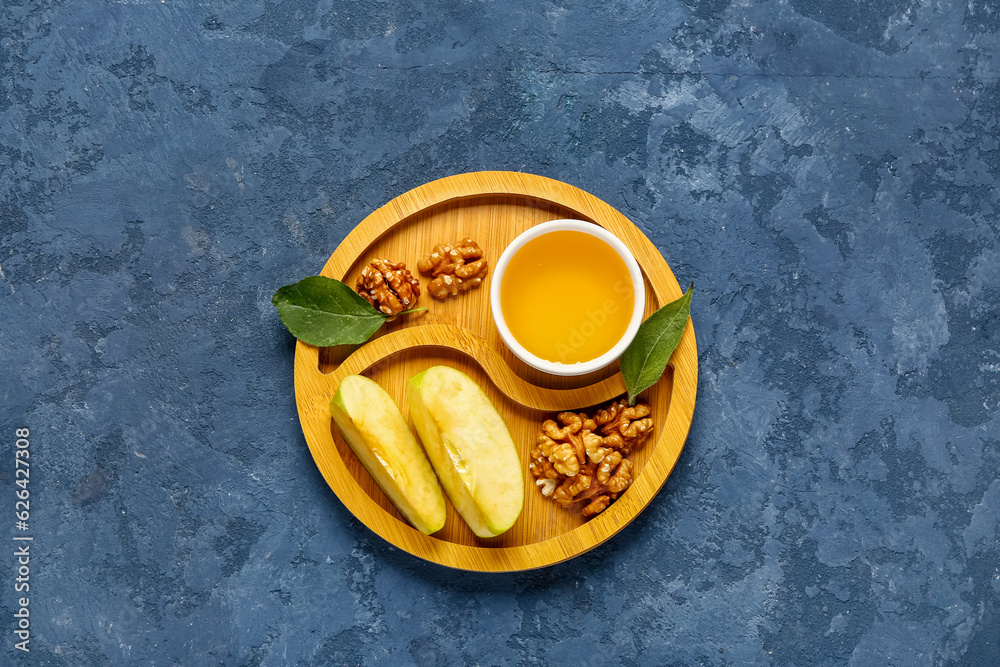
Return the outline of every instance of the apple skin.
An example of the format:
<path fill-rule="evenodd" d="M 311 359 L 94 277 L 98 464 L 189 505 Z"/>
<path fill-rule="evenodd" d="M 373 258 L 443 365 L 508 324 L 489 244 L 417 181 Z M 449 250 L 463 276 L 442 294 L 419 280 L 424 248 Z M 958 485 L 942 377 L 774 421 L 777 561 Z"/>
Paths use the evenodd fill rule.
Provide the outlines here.
<path fill-rule="evenodd" d="M 431 534 L 441 529 L 446 522 L 446 503 L 439 483 L 424 452 L 392 398 L 375 382 L 363 376 L 353 375 L 344 378 L 330 404 L 331 415 L 352 450 L 378 485 L 413 527 L 425 534 Z"/>
<path fill-rule="evenodd" d="M 521 513 L 524 497 L 523 473 L 516 449 L 506 425 L 493 405 L 475 382 L 462 372 L 447 366 L 435 366 L 407 380 L 407 398 L 411 417 L 429 459 L 451 502 L 476 536 L 484 538 L 494 537 L 509 529 Z"/>

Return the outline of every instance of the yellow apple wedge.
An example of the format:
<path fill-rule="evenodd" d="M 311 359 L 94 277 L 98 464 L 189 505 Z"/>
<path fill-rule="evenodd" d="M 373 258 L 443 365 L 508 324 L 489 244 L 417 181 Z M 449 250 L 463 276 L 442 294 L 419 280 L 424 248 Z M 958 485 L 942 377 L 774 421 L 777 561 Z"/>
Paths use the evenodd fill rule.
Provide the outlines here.
<path fill-rule="evenodd" d="M 446 522 L 446 505 L 441 488 L 424 452 L 392 398 L 375 382 L 363 376 L 353 375 L 344 378 L 330 404 L 330 412 L 349 446 L 378 485 L 413 527 L 425 534 L 431 534 L 441 529 Z"/>
<path fill-rule="evenodd" d="M 477 536 L 487 538 L 502 534 L 513 525 L 522 510 L 524 494 L 522 472 L 515 447 L 506 425 L 493 405 L 475 382 L 462 372 L 446 366 L 435 366 L 407 380 L 407 397 L 411 417 L 429 459 L 454 507 Z"/>

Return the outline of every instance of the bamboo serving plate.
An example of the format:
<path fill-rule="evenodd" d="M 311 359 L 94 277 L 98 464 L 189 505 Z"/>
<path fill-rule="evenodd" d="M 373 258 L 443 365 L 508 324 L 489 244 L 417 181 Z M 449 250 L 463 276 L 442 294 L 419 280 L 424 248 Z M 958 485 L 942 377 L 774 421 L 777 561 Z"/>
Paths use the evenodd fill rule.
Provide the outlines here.
<path fill-rule="evenodd" d="M 320 275 L 341 280 L 353 287 L 362 268 L 377 256 L 404 262 L 417 275 L 416 262 L 435 245 L 471 237 L 483 248 L 491 270 L 481 287 L 440 302 L 426 295 L 426 280 L 417 306 L 427 306 L 427 312 L 403 316 L 383 326 L 365 345 L 321 348 L 297 342 L 294 366 L 296 400 L 300 421 L 312 456 L 329 486 L 354 516 L 385 540 L 413 555 L 452 568 L 476 571 L 516 571 L 542 567 L 568 560 L 606 541 L 637 516 L 664 484 L 679 457 L 690 427 L 696 396 L 698 354 L 691 320 L 661 380 L 640 397 L 651 406 L 656 430 L 632 455 L 634 482 L 606 511 L 586 521 L 578 508 L 566 511 L 541 494 L 527 466 L 528 455 L 541 422 L 562 410 L 589 411 L 622 395 L 626 389 L 617 365 L 579 377 L 552 377 L 528 367 L 506 348 L 493 324 L 489 297 L 493 266 L 506 246 L 521 232 L 544 221 L 565 218 L 584 220 L 608 229 L 626 244 L 643 270 L 646 288 L 646 315 L 683 294 L 665 259 L 643 233 L 614 208 L 578 188 L 540 176 L 510 172 L 479 172 L 452 176 L 426 184 L 397 197 L 365 218 L 344 240 L 325 265 Z M 438 363 L 466 372 L 484 390 L 507 424 L 523 465 L 525 495 L 523 512 L 510 531 L 491 539 L 476 538 L 449 502 L 445 528 L 430 536 L 419 533 L 406 522 L 358 461 L 332 421 L 328 406 L 341 380 L 349 374 L 364 374 L 382 386 L 408 417 L 405 380 Z M 553 313 L 586 306 L 586 295 L 553 295 Z"/>

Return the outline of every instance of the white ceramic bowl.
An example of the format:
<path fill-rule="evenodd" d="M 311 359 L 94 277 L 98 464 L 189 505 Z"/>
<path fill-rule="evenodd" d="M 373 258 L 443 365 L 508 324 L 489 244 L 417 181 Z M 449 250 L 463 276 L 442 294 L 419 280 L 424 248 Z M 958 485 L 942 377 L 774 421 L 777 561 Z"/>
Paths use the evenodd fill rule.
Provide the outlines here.
<path fill-rule="evenodd" d="M 562 219 L 542 223 L 527 230 L 514 239 L 501 255 L 494 268 L 491 283 L 490 303 L 494 322 L 505 344 L 518 358 L 533 368 L 553 375 L 566 376 L 583 375 L 603 368 L 617 359 L 633 340 L 642 321 L 645 307 L 645 289 L 642 274 L 637 262 L 622 241 L 599 225 L 583 221 Z M 527 242 L 540 236 L 554 231 L 579 231 L 597 237 L 613 248 L 624 261 L 632 282 L 634 301 L 633 312 L 626 331 L 619 341 L 607 352 L 592 360 L 571 364 L 558 363 L 539 358 L 524 348 L 515 338 L 505 322 L 501 306 L 501 292 L 505 270 L 511 259 Z"/>

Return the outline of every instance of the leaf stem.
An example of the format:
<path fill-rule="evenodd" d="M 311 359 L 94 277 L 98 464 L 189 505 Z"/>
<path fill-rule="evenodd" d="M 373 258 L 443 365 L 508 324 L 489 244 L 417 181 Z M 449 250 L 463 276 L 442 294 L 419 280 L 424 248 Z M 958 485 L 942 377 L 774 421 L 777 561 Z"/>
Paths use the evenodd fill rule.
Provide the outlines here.
<path fill-rule="evenodd" d="M 421 307 L 419 308 L 415 308 L 402 311 L 396 314 L 399 315 L 404 315 L 416 313 L 429 310 L 427 307 Z"/>

